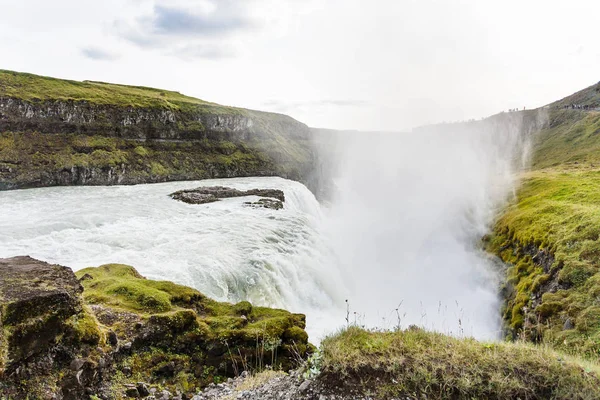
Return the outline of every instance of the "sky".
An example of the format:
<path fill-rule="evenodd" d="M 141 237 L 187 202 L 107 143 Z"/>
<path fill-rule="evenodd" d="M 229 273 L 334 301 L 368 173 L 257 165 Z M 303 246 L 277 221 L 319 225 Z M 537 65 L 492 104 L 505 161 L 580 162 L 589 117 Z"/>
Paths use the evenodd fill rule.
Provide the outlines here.
<path fill-rule="evenodd" d="M 600 81 L 600 54 L 598 22 L 600 3 L 596 0 L 298 0 L 77 0 L 0 0 L 0 68 L 77 80 L 91 80 L 157 87 L 224 104 L 287 114 L 313 127 L 367 130 L 404 130 L 425 124 L 485 117 L 507 109 L 542 106 Z"/>

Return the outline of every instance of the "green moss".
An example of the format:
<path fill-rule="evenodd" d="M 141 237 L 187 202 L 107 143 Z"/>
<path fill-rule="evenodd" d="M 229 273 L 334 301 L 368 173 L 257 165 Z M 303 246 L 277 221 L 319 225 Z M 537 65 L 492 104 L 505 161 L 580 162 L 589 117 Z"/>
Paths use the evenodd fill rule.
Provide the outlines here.
<path fill-rule="evenodd" d="M 593 336 L 600 331 L 587 323 L 583 330 L 575 330 L 581 334 L 581 339 L 573 340 L 574 333 L 569 333 L 571 339 L 565 341 L 565 334 L 560 332 L 567 318 L 576 324 L 580 313 L 594 305 L 600 290 L 599 257 L 600 248 L 600 173 L 594 170 L 573 170 L 563 167 L 526 173 L 515 202 L 508 206 L 496 223 L 493 234 L 488 238 L 487 247 L 513 266 L 508 269 L 507 280 L 513 291 L 508 290 L 504 318 L 517 335 L 524 328 L 525 337 L 540 338 L 561 348 L 571 351 L 585 351 L 595 354 L 600 350 L 600 343 Z M 548 273 L 532 261 L 531 256 L 523 251 L 527 248 L 535 252 L 542 250 L 555 257 Z M 549 282 L 561 288 L 556 294 L 544 294 L 539 292 Z M 534 310 L 531 306 L 531 298 L 542 295 L 542 301 Z M 532 318 L 532 324 L 527 323 L 528 318 Z"/>
<path fill-rule="evenodd" d="M 578 315 L 576 321 L 576 326 L 578 331 L 585 332 L 598 332 L 600 329 L 600 306 L 590 306 L 581 311 Z"/>
<path fill-rule="evenodd" d="M 83 296 L 86 303 L 97 304 L 98 318 L 108 324 L 106 328 L 116 332 L 120 339 L 133 342 L 134 350 L 132 356 L 125 356 L 120 362 L 119 369 L 130 367 L 133 375 L 129 377 L 117 375 L 111 378 L 116 391 L 125 382 L 140 381 L 159 383 L 172 391 L 192 392 L 213 382 L 219 382 L 245 369 L 261 369 L 267 363 L 275 368 L 289 369 L 297 366 L 300 359 L 309 351 L 308 336 L 304 330 L 305 316 L 298 314 L 292 314 L 284 310 L 256 307 L 245 301 L 235 304 L 215 301 L 190 288 L 167 281 L 155 281 L 143 278 L 133 267 L 117 264 L 109 264 L 94 268 L 88 268 L 75 272 L 84 287 Z M 89 336 L 90 324 L 77 320 L 77 330 L 82 337 Z"/>
<path fill-rule="evenodd" d="M 582 399 L 600 398 L 600 365 L 551 351 L 547 348 L 530 345 L 505 343 L 483 343 L 470 339 L 457 339 L 419 329 L 394 332 L 371 332 L 355 327 L 351 327 L 325 339 L 322 343 L 321 379 L 330 384 L 338 382 L 343 387 L 349 382 L 353 382 L 352 388 L 375 398 L 396 398 L 403 397 L 437 399 Z M 359 379 L 369 377 L 374 379 Z"/>
<path fill-rule="evenodd" d="M 104 342 L 104 335 L 99 326 L 99 324 L 92 312 L 87 307 L 86 306 L 82 312 L 70 318 L 68 322 L 70 328 L 68 337 L 64 339 L 70 340 L 76 343 L 82 343 L 90 345 L 97 345 Z"/>
<path fill-rule="evenodd" d="M 290 328 L 286 329 L 286 330 L 283 334 L 284 338 L 285 338 L 294 343 L 306 343 L 308 339 L 308 335 L 305 330 L 297 326 L 291 326 Z"/>
<path fill-rule="evenodd" d="M 117 264 L 109 264 L 94 268 L 88 268 L 75 272 L 78 277 L 87 277 L 81 281 L 85 289 L 83 295 L 86 302 L 92 304 L 102 304 L 121 310 L 148 315 L 149 322 L 157 326 L 168 327 L 171 332 L 186 330 L 194 330 L 204 335 L 205 340 L 216 339 L 238 339 L 252 342 L 260 338 L 272 338 L 285 337 L 284 333 L 295 326 L 290 332 L 296 340 L 306 342 L 307 338 L 299 332 L 304 330 L 304 315 L 288 313 L 288 311 L 263 307 L 253 307 L 249 302 L 241 302 L 234 305 L 229 303 L 215 301 L 204 296 L 199 292 L 191 288 L 166 281 L 156 281 L 143 278 L 133 267 Z M 196 321 L 199 315 L 200 321 Z"/>
<path fill-rule="evenodd" d="M 77 272 L 77 276 L 89 275 L 93 278 L 82 281 L 85 288 L 84 295 L 86 301 L 93 304 L 100 303 L 127 310 L 150 313 L 160 313 L 174 310 L 174 304 L 180 303 L 184 299 L 192 299 L 201 298 L 201 294 L 193 289 L 175 284 L 143 279 L 133 267 L 117 264 L 110 264 L 94 268 L 87 268 Z"/>
<path fill-rule="evenodd" d="M 149 150 L 142 146 L 138 146 L 134 148 L 134 153 L 139 156 L 141 157 L 145 157 L 149 155 Z"/>
<path fill-rule="evenodd" d="M 600 349 L 600 342 L 596 336 L 600 333 L 600 328 L 590 322 L 585 313 L 592 312 L 600 292 L 600 165 L 600 113 L 553 109 L 549 113 L 549 124 L 534 136 L 533 160 L 532 171 L 523 174 L 517 197 L 501 214 L 495 225 L 493 234 L 487 238 L 487 248 L 498 255 L 510 265 L 507 275 L 506 298 L 503 318 L 516 335 L 545 341 L 565 350 L 596 355 Z M 542 268 L 541 261 L 534 262 L 531 258 L 538 250 L 554 259 Z M 575 330 L 562 330 L 567 320 L 576 325 Z M 556 293 L 543 293 L 549 289 Z M 599 96 L 594 90 L 593 96 Z"/>
<path fill-rule="evenodd" d="M 236 314 L 241 315 L 247 316 L 251 314 L 253 308 L 251 303 L 250 303 L 246 301 L 243 301 L 236 304 L 235 304 L 233 308 Z"/>
<path fill-rule="evenodd" d="M 151 162 L 150 165 L 150 173 L 151 175 L 160 176 L 164 176 L 168 175 L 168 170 L 159 162 Z"/>

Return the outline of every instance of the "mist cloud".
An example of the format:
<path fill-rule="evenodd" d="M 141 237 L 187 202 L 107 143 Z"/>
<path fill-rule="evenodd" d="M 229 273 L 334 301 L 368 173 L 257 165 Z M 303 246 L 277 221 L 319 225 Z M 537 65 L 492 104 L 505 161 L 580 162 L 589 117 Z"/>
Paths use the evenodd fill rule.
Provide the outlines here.
<path fill-rule="evenodd" d="M 530 117 L 527 124 L 519 112 L 478 122 L 435 126 L 406 134 L 342 133 L 337 141 L 323 144 L 326 149 L 338 149 L 326 155 L 339 161 L 334 179 L 337 188 L 327 221 L 328 231 L 338 258 L 352 312 L 357 311 L 358 323 L 388 329 L 400 322 L 405 329 L 411 323 L 450 334 L 492 339 L 500 337 L 499 269 L 494 260 L 481 250 L 481 239 L 489 230 L 497 211 L 512 195 L 518 172 L 527 164 L 531 134 L 539 124 L 536 116 Z"/>

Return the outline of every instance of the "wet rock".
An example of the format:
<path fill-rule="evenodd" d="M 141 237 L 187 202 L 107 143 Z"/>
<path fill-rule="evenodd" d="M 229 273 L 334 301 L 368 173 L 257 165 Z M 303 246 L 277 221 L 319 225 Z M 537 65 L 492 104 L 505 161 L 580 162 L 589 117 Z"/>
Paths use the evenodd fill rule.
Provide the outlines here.
<path fill-rule="evenodd" d="M 242 197 L 249 196 L 257 196 L 277 199 L 280 203 L 285 202 L 285 197 L 283 191 L 276 189 L 253 189 L 245 191 L 221 186 L 214 186 L 210 187 L 200 187 L 195 189 L 178 191 L 170 194 L 171 198 L 190 204 L 204 204 L 214 202 L 224 198 Z"/>
<path fill-rule="evenodd" d="M 123 354 L 127 354 L 131 353 L 132 345 L 132 343 L 131 342 L 127 342 L 121 345 L 120 344 L 118 351 Z"/>
<path fill-rule="evenodd" d="M 269 209 L 278 210 L 283 208 L 283 204 L 281 201 L 272 199 L 264 198 L 262 198 L 255 202 L 245 202 L 244 205 L 249 207 L 256 208 L 265 208 Z"/>

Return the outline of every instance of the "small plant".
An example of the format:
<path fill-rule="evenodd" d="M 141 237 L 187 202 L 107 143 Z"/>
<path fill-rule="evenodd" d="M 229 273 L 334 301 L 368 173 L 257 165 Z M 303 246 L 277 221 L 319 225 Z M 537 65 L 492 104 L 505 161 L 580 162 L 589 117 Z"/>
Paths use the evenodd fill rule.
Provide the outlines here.
<path fill-rule="evenodd" d="M 310 379 L 314 378 L 320 374 L 322 366 L 323 358 L 322 352 L 319 349 L 310 356 L 306 362 L 305 369 L 303 375 L 303 379 Z"/>

